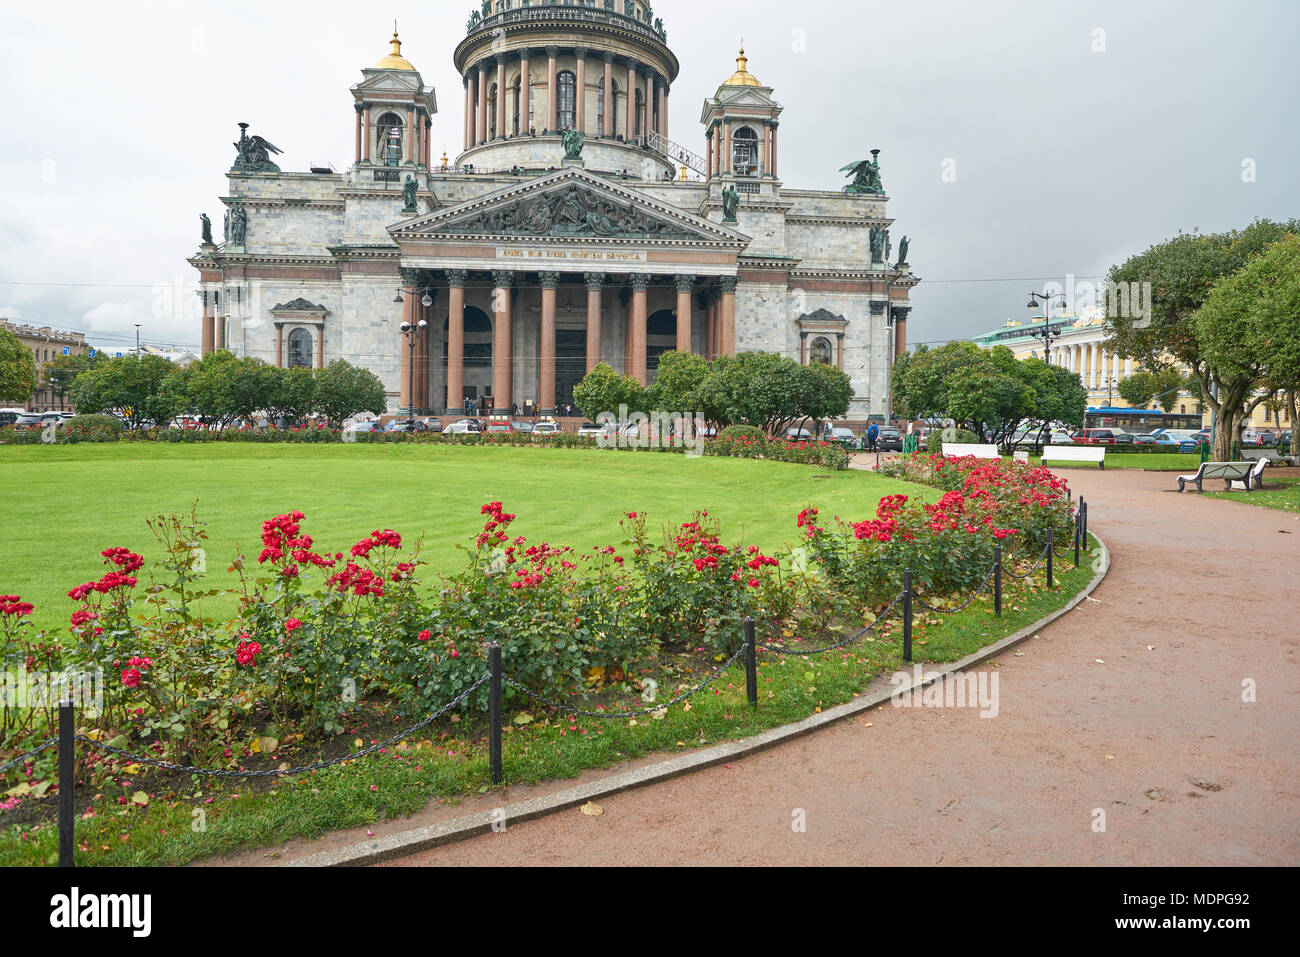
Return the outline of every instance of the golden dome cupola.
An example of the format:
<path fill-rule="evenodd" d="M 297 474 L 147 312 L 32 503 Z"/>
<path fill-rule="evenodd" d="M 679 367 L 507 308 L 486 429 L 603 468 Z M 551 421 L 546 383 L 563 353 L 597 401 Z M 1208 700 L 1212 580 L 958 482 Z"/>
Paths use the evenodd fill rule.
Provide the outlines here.
<path fill-rule="evenodd" d="M 752 74 L 747 70 L 748 59 L 745 54 L 742 38 L 739 54 L 736 61 L 737 67 L 736 72 L 724 82 L 722 86 L 749 86 L 760 87 L 764 85 Z"/>
<path fill-rule="evenodd" d="M 390 53 L 375 64 L 375 69 L 399 70 L 416 72 L 416 68 L 406 59 L 401 54 L 401 43 L 396 26 L 390 44 Z"/>

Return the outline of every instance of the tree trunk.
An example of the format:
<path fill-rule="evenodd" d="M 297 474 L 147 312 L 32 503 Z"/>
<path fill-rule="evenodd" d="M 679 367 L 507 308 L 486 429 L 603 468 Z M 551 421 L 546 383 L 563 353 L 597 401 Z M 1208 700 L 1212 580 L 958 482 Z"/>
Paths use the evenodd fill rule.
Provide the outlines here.
<path fill-rule="evenodd" d="M 1300 456 L 1300 429 L 1297 429 L 1297 414 L 1300 403 L 1300 395 L 1294 390 L 1290 390 L 1286 393 L 1292 436 L 1290 454 Z"/>

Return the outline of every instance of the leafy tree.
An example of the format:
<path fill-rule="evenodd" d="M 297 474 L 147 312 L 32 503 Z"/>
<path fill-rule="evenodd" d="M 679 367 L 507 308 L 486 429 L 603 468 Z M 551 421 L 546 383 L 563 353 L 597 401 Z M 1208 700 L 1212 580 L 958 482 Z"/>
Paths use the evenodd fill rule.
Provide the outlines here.
<path fill-rule="evenodd" d="M 1118 394 L 1134 408 L 1143 409 L 1150 403 L 1156 391 L 1153 381 L 1152 373 L 1146 370 L 1140 370 L 1122 379 L 1117 388 Z"/>
<path fill-rule="evenodd" d="M 74 405 L 80 415 L 116 411 L 126 418 L 130 427 L 137 428 L 145 421 L 152 421 L 161 427 L 190 405 L 183 373 L 164 357 L 152 355 L 117 357 L 105 360 L 76 378 L 71 390 Z"/>
<path fill-rule="evenodd" d="M 387 394 L 381 381 L 371 371 L 354 366 L 339 358 L 326 367 L 315 371 L 315 400 L 316 410 L 325 416 L 332 425 L 338 425 L 348 418 L 364 410 L 381 416 L 387 409 Z"/>
<path fill-rule="evenodd" d="M 26 402 L 31 398 L 36 388 L 37 376 L 34 352 L 24 345 L 8 330 L 0 328 L 0 401 Z"/>
<path fill-rule="evenodd" d="M 1237 272 L 1252 258 L 1300 227 L 1298 219 L 1281 224 L 1259 219 L 1244 229 L 1211 235 L 1183 234 L 1154 246 L 1109 270 L 1108 279 L 1112 284 L 1151 283 L 1149 314 L 1112 317 L 1109 344 L 1118 354 L 1137 360 L 1145 369 L 1154 370 L 1173 365 L 1183 365 L 1199 383 L 1201 400 L 1216 412 L 1222 428 L 1216 441 L 1215 456 L 1228 456 L 1252 386 L 1241 387 L 1242 366 L 1220 371 L 1209 361 L 1192 320 L 1219 281 Z"/>
<path fill-rule="evenodd" d="M 58 355 L 45 364 L 43 370 L 45 384 L 59 395 L 61 400 L 71 392 L 72 385 L 81 374 L 92 368 L 101 361 L 102 353 L 97 353 L 93 356 L 88 352 L 65 355 Z"/>
<path fill-rule="evenodd" d="M 1217 281 L 1190 323 L 1199 343 L 1205 368 L 1211 369 L 1220 389 L 1218 400 L 1210 399 L 1211 406 L 1218 405 L 1220 426 L 1215 437 L 1215 458 L 1228 459 L 1241 426 L 1257 406 L 1280 390 L 1300 388 L 1300 237 L 1291 236 L 1274 244 L 1235 273 Z"/>
<path fill-rule="evenodd" d="M 275 393 L 268 401 L 267 408 L 277 418 L 283 418 L 295 423 L 301 423 L 316 411 L 316 379 L 312 369 L 304 367 L 297 367 L 284 371 Z"/>
<path fill-rule="evenodd" d="M 240 369 L 240 360 L 228 351 L 219 350 L 209 353 L 185 370 L 186 387 L 191 411 L 207 420 L 225 426 L 235 418 L 233 393 Z"/>
<path fill-rule="evenodd" d="M 602 362 L 595 366 L 574 389 L 574 401 L 584 416 L 593 421 L 604 412 L 617 416 L 621 406 L 626 406 L 629 411 L 643 410 L 646 390 L 632 377 L 621 375 L 608 364 Z"/>
<path fill-rule="evenodd" d="M 1134 408 L 1146 408 L 1154 399 L 1165 412 L 1171 412 L 1177 404 L 1180 393 L 1187 390 L 1188 380 L 1177 367 L 1167 366 L 1154 371 L 1140 370 L 1120 381 L 1118 388 L 1118 394 Z"/>
<path fill-rule="evenodd" d="M 647 391 L 645 402 L 647 409 L 671 413 L 688 414 L 699 413 L 699 388 L 709 373 L 710 363 L 704 356 L 671 351 L 661 355 L 655 383 Z"/>
<path fill-rule="evenodd" d="M 800 405 L 805 416 L 815 422 L 841 418 L 847 415 L 853 394 L 851 378 L 839 368 L 819 363 L 814 363 L 801 368 L 801 388 Z"/>

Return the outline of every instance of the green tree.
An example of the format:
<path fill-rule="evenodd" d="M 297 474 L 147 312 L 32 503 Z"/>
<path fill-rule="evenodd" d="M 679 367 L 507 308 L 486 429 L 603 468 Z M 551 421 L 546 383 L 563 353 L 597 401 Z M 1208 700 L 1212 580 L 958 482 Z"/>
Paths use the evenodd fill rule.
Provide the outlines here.
<path fill-rule="evenodd" d="M 1238 271 L 1216 282 L 1191 322 L 1206 368 L 1211 369 L 1219 388 L 1217 404 L 1220 425 L 1215 438 L 1215 456 L 1221 460 L 1229 458 L 1240 427 L 1258 405 L 1280 391 L 1300 387 L 1300 237 L 1290 236 L 1272 245 Z"/>
<path fill-rule="evenodd" d="M 710 369 L 710 363 L 704 356 L 670 351 L 660 356 L 655 383 L 647 391 L 646 400 L 647 410 L 681 414 L 693 414 L 699 412 L 699 389 Z"/>
<path fill-rule="evenodd" d="M 97 353 L 93 356 L 87 352 L 56 356 L 44 365 L 43 372 L 45 385 L 58 394 L 61 401 L 71 392 L 72 385 L 81 374 L 94 367 L 101 359 L 101 354 Z"/>
<path fill-rule="evenodd" d="M 277 418 L 287 419 L 294 423 L 301 423 L 316 412 L 316 379 L 312 369 L 304 367 L 296 367 L 284 371 L 275 394 L 269 399 L 268 410 Z"/>
<path fill-rule="evenodd" d="M 240 360 L 228 351 L 218 350 L 209 353 L 185 370 L 186 389 L 190 402 L 191 411 L 209 421 L 225 426 L 236 417 L 233 410 L 235 385 L 240 369 Z"/>
<path fill-rule="evenodd" d="M 129 427 L 138 428 L 146 421 L 152 421 L 159 426 L 165 425 L 189 405 L 183 372 L 162 356 L 144 355 L 117 357 L 105 360 L 76 378 L 71 390 L 74 405 L 79 414 L 117 412 L 126 417 Z"/>
<path fill-rule="evenodd" d="M 1134 408 L 1145 409 L 1156 393 L 1152 373 L 1146 370 L 1140 370 L 1122 379 L 1117 387 L 1118 395 Z"/>
<path fill-rule="evenodd" d="M 621 407 L 625 406 L 630 411 L 644 411 L 646 391 L 633 377 L 621 375 L 607 363 L 598 363 L 574 389 L 574 401 L 584 416 L 593 421 L 605 413 L 617 416 Z"/>
<path fill-rule="evenodd" d="M 0 401 L 27 402 L 32 396 L 36 388 L 37 378 L 34 352 L 22 343 L 7 329 L 0 328 Z"/>
<path fill-rule="evenodd" d="M 326 367 L 315 371 L 315 410 L 324 415 L 331 425 L 339 425 L 348 418 L 360 412 L 367 411 L 380 416 L 387 410 L 387 394 L 381 381 L 371 371 L 354 366 L 339 358 Z"/>
<path fill-rule="evenodd" d="M 1134 312 L 1111 317 L 1108 344 L 1120 355 L 1134 359 L 1150 371 L 1181 364 L 1200 385 L 1201 401 L 1216 412 L 1222 428 L 1216 439 L 1215 455 L 1229 455 L 1237 425 L 1242 419 L 1244 397 L 1251 394 L 1251 385 L 1241 392 L 1241 367 L 1222 370 L 1233 381 L 1226 381 L 1208 360 L 1193 320 L 1217 283 L 1244 267 L 1248 261 L 1285 236 L 1300 229 L 1300 219 L 1281 223 L 1259 219 L 1244 229 L 1211 235 L 1181 234 L 1111 268 L 1107 276 L 1111 284 L 1150 283 L 1151 297 L 1143 316 Z"/>

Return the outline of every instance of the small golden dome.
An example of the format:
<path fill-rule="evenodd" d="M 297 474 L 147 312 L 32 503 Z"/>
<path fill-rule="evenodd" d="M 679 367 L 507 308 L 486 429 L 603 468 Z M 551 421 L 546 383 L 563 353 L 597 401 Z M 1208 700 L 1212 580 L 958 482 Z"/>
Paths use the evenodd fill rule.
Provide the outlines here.
<path fill-rule="evenodd" d="M 742 40 L 739 54 L 737 58 L 737 70 L 731 77 L 724 81 L 723 86 L 751 86 L 762 87 L 761 82 L 752 74 L 748 72 L 747 66 L 748 60 L 745 54 Z"/>
<path fill-rule="evenodd" d="M 390 53 L 374 65 L 376 69 L 385 69 L 400 70 L 416 72 L 416 68 L 407 60 L 401 56 L 401 43 L 396 29 L 390 42 L 391 48 Z"/>

